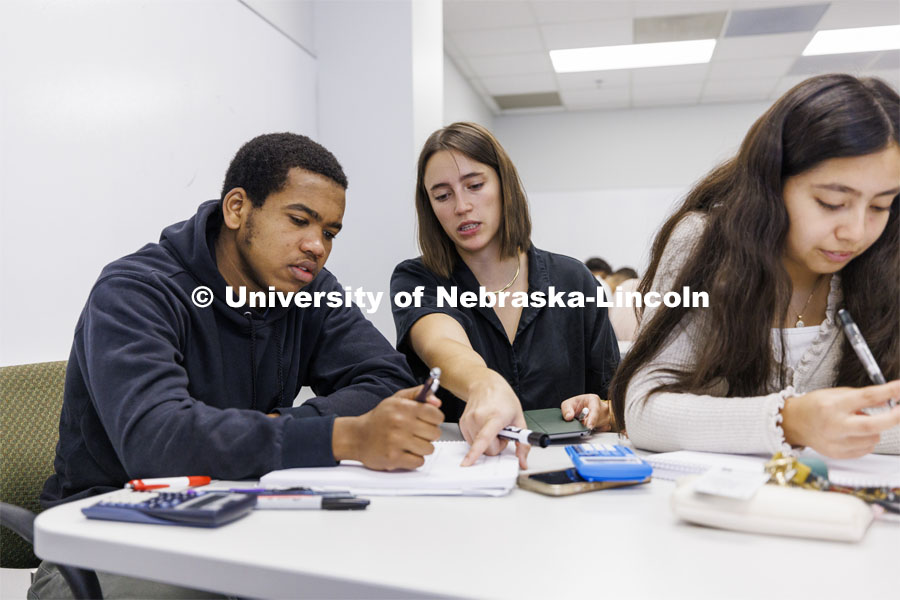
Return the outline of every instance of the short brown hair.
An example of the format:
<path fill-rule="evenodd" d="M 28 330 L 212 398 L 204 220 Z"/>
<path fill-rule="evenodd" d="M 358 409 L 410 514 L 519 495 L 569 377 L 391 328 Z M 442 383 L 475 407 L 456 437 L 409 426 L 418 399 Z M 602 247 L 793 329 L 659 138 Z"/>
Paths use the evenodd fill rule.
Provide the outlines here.
<path fill-rule="evenodd" d="M 432 209 L 424 181 L 425 168 L 431 157 L 439 151 L 456 151 L 473 160 L 491 167 L 499 176 L 501 203 L 500 247 L 501 257 L 511 257 L 530 246 L 531 221 L 525 192 L 515 167 L 502 146 L 486 128 L 472 122 L 457 122 L 432 133 L 425 143 L 418 159 L 415 201 L 418 224 L 418 242 L 425 267 L 443 277 L 449 277 L 455 267 L 459 257 L 454 245 L 442 228 Z"/>

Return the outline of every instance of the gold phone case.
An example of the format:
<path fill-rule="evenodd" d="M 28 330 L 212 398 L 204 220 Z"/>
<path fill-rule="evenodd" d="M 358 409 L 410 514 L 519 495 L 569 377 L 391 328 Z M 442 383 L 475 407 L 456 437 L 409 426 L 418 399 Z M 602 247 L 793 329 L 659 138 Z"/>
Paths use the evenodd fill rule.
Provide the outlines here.
<path fill-rule="evenodd" d="M 580 481 L 558 484 L 551 484 L 531 478 L 532 475 L 539 475 L 560 471 L 564 471 L 568 469 L 556 469 L 558 470 L 520 474 L 517 479 L 518 486 L 524 489 L 551 496 L 561 496 L 620 487 L 638 485 L 651 481 L 650 477 L 640 480 L 618 481 Z"/>

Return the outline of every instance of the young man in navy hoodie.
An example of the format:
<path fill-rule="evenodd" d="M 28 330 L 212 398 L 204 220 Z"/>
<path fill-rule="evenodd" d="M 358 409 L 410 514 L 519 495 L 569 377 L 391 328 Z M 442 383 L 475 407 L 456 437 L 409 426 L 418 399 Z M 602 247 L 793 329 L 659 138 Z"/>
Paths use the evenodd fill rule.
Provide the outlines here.
<path fill-rule="evenodd" d="M 54 474 L 47 480 L 41 499 L 45 507 L 116 489 L 131 479 L 183 475 L 208 475 L 220 479 L 255 479 L 272 469 L 334 465 L 342 459 L 356 459 L 372 469 L 416 468 L 432 450 L 443 418 L 436 397 L 423 404 L 415 402 L 415 384 L 405 360 L 355 307 L 300 307 L 234 308 L 226 303 L 226 285 L 252 292 L 345 292 L 324 266 L 342 224 L 347 178 L 333 154 L 304 136 L 286 133 L 260 136 L 241 147 L 228 169 L 221 198 L 203 203 L 192 218 L 164 229 L 158 244 L 150 244 L 104 268 L 79 319 L 67 371 Z M 133 594 L 137 579 L 100 576 L 105 595 L 116 594 L 112 586 Z M 142 594 L 188 596 L 191 590 L 148 583 Z M 32 597 L 45 597 L 38 583 L 56 577 L 53 566 L 44 564 L 36 577 Z M 291 407 L 303 384 L 311 387 L 317 396 L 296 407 Z M 200 308 L 209 295 L 194 291 L 203 285 L 214 296 L 211 305 Z"/>

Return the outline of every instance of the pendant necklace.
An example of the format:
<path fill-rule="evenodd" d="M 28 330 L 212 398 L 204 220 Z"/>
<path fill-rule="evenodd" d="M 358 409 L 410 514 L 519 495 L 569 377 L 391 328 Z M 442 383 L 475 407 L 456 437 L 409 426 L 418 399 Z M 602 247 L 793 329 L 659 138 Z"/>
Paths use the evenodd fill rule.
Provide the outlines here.
<path fill-rule="evenodd" d="M 805 326 L 802 313 L 806 312 L 806 311 L 817 288 L 820 282 L 824 277 L 820 275 L 814 284 L 806 302 L 801 312 L 797 312 L 797 320 L 795 324 L 795 328 L 801 328 Z"/>

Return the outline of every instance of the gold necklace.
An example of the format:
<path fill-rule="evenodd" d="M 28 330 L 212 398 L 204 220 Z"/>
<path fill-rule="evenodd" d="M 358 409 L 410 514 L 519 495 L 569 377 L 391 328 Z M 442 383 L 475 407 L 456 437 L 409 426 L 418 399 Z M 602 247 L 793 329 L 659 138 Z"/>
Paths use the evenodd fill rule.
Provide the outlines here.
<path fill-rule="evenodd" d="M 803 315 L 800 313 L 806 311 L 815 292 L 818 286 L 820 281 L 822 281 L 823 277 L 821 274 L 817 279 L 801 312 L 798 312 L 797 313 L 797 320 L 795 324 L 795 328 L 801 328 L 805 326 L 803 319 Z"/>
<path fill-rule="evenodd" d="M 488 293 L 496 294 L 504 291 L 510 288 L 516 281 L 518 277 L 520 272 L 520 268 L 521 264 L 519 259 L 517 255 L 517 269 L 513 278 L 504 287 L 499 290 L 490 292 Z"/>

